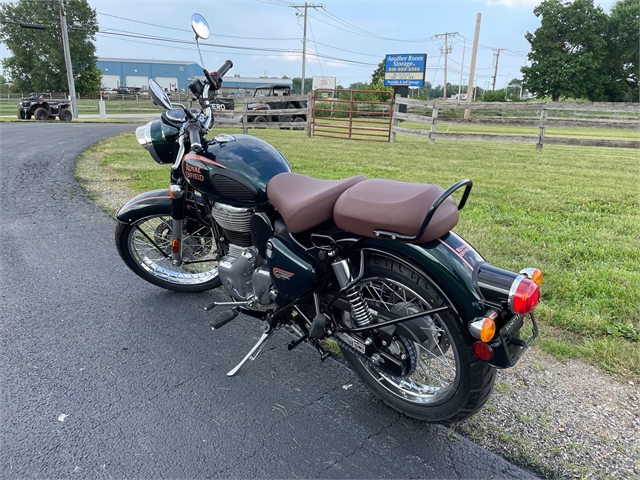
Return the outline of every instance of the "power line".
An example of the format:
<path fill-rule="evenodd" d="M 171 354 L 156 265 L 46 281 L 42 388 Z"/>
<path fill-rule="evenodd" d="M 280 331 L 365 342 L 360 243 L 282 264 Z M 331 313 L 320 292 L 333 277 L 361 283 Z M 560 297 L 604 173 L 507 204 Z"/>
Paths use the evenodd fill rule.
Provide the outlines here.
<path fill-rule="evenodd" d="M 104 13 L 100 12 L 96 12 L 99 14 L 105 16 L 140 24 L 184 32 L 191 33 L 191 30 L 172 27 L 165 26 L 161 25 L 137 20 L 119 16 Z M 217 34 L 212 33 L 209 35 L 216 36 L 226 38 L 230 38 L 251 40 L 272 41 L 291 41 L 298 39 L 294 37 L 286 38 L 275 38 L 255 37 L 251 37 L 237 36 Z"/>

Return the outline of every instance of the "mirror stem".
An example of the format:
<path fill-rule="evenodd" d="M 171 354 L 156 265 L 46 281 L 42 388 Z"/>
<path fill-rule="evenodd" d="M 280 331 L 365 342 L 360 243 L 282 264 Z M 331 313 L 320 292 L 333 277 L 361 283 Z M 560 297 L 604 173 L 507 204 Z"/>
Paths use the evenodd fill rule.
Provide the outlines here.
<path fill-rule="evenodd" d="M 205 67 L 199 44 L 198 40 L 198 36 L 196 34 L 195 41 L 200 59 L 202 69 L 203 68 L 205 68 Z"/>

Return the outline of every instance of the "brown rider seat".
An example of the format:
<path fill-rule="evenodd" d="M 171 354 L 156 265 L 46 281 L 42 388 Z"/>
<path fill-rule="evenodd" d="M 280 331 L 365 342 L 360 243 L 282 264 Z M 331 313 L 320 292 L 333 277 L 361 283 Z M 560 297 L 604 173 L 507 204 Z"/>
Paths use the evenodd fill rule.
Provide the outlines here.
<path fill-rule="evenodd" d="M 417 235 L 421 225 L 431 205 L 445 190 L 434 184 L 411 183 L 386 179 L 370 179 L 356 184 L 343 193 L 335 204 L 333 215 L 337 226 L 346 231 L 362 236 L 375 238 L 375 230 L 389 231 L 411 236 Z M 456 202 L 449 196 L 436 211 L 423 235 L 412 243 L 425 243 L 441 237 L 455 227 L 458 221 L 458 210 Z"/>
<path fill-rule="evenodd" d="M 270 201 L 283 217 L 285 223 L 291 232 L 298 233 L 314 227 L 332 219 L 335 202 L 341 194 L 354 185 L 367 179 L 363 175 L 341 180 L 324 180 L 293 173 L 282 173 L 272 178 L 267 185 L 267 195 Z"/>

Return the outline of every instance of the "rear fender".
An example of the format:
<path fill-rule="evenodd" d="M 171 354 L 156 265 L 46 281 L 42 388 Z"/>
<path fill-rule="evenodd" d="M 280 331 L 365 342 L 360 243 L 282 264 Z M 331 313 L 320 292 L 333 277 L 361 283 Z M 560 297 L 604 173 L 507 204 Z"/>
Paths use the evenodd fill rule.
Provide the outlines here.
<path fill-rule="evenodd" d="M 167 189 L 162 189 L 145 192 L 129 200 L 120 208 L 116 214 L 116 220 L 125 224 L 131 224 L 143 218 L 155 215 L 171 215 L 172 204 L 172 200 Z M 203 198 L 199 195 L 194 195 L 189 193 L 187 199 L 187 206 L 188 216 L 194 218 L 198 218 L 196 208 L 200 209 L 200 214 L 204 217 L 206 214 Z"/>
<path fill-rule="evenodd" d="M 484 314 L 485 310 L 475 289 L 472 279 L 474 264 L 485 260 L 466 241 L 451 231 L 443 237 L 428 243 L 417 245 L 381 239 L 366 239 L 360 243 L 360 248 L 378 251 L 391 255 L 411 266 L 428 277 L 437 284 L 455 306 L 465 325 L 473 319 Z"/>

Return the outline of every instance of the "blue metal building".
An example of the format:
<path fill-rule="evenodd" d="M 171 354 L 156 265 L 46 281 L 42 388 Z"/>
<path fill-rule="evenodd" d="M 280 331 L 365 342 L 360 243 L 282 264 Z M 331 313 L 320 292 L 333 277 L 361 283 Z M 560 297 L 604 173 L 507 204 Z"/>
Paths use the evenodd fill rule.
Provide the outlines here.
<path fill-rule="evenodd" d="M 147 90 L 149 79 L 154 79 L 169 92 L 186 90 L 190 82 L 196 77 L 204 80 L 201 67 L 196 63 L 191 63 L 175 61 L 147 60 L 137 60 L 121 58 L 98 58 L 97 65 L 102 73 L 102 89 L 111 89 L 126 88 Z M 220 93 L 224 95 L 252 95 L 257 86 L 272 83 L 292 85 L 292 79 L 236 77 L 227 74 Z"/>

